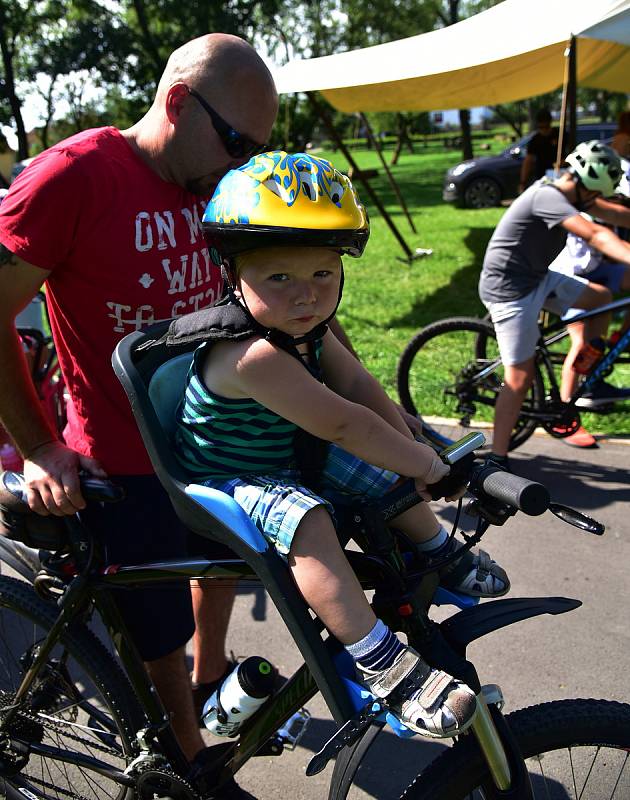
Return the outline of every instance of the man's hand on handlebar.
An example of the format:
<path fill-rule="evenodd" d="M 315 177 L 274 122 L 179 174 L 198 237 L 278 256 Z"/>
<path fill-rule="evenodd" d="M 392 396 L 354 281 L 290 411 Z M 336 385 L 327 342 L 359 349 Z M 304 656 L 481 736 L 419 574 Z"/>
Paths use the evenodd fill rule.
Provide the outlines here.
<path fill-rule="evenodd" d="M 27 489 L 28 504 L 33 511 L 42 515 L 52 514 L 58 516 L 71 515 L 84 508 L 86 504 L 80 490 L 79 471 L 84 470 L 96 477 L 105 478 L 108 476 L 97 460 L 72 450 L 59 441 L 52 441 L 39 446 L 24 459 L 24 477 Z"/>

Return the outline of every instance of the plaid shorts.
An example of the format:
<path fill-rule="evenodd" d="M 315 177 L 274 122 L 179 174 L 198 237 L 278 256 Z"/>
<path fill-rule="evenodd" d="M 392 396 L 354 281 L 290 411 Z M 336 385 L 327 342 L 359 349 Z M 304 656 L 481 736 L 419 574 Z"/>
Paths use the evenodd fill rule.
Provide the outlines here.
<path fill-rule="evenodd" d="M 289 469 L 262 476 L 247 476 L 229 479 L 206 480 L 204 484 L 231 495 L 245 511 L 265 537 L 285 559 L 289 552 L 295 531 L 305 514 L 314 507 L 321 505 L 328 509 L 334 520 L 334 504 L 348 504 L 363 498 L 379 499 L 399 481 L 399 474 L 369 464 L 331 443 L 322 475 L 319 494 L 300 484 L 297 470 Z"/>

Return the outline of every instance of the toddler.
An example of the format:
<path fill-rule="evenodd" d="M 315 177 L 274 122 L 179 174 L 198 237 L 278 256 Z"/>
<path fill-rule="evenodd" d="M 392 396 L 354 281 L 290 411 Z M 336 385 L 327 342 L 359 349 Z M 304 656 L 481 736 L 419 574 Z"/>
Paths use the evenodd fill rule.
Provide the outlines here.
<path fill-rule="evenodd" d="M 340 255 L 361 256 L 369 235 L 367 215 L 347 177 L 335 170 L 329 162 L 302 154 L 275 152 L 257 156 L 222 180 L 204 214 L 204 229 L 209 242 L 220 252 L 232 307 L 239 309 L 242 324 L 229 326 L 196 350 L 177 418 L 176 454 L 192 479 L 232 495 L 286 561 L 305 601 L 353 657 L 364 682 L 377 697 L 387 697 L 403 723 L 419 733 L 440 738 L 459 734 L 469 726 L 477 703 L 472 689 L 444 672 L 434 669 L 376 618 L 335 534 L 333 503 L 383 496 L 403 475 L 414 479 L 419 494 L 429 500 L 428 487 L 450 471 L 429 446 L 416 442 L 384 390 L 327 327 L 341 299 L 343 271 Z M 486 556 L 467 552 L 458 565 L 455 588 L 470 594 L 498 596 L 510 588 L 506 573 Z M 440 555 L 454 545 L 426 502 L 420 503 L 393 521 L 425 554 Z"/>

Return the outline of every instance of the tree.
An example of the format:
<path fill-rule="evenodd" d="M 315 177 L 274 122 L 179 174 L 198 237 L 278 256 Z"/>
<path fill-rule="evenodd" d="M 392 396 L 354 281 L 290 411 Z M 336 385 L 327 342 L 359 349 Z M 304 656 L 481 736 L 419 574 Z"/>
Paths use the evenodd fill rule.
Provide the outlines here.
<path fill-rule="evenodd" d="M 21 111 L 22 103 L 17 92 L 17 82 L 19 74 L 22 49 L 39 24 L 40 14 L 37 4 L 23 0 L 0 0 L 0 49 L 2 72 L 0 76 L 0 102 L 2 109 L 1 113 L 4 121 L 14 120 L 18 142 L 18 160 L 28 157 L 28 144 L 27 135 Z"/>
<path fill-rule="evenodd" d="M 616 122 L 620 113 L 627 109 L 628 99 L 628 95 L 620 93 L 614 93 L 604 90 L 585 88 L 578 88 L 577 95 L 578 104 L 587 109 L 593 108 L 596 114 L 602 122 Z"/>
<path fill-rule="evenodd" d="M 448 27 L 466 17 L 472 16 L 497 4 L 501 0 L 429 0 L 431 5 L 438 20 L 442 27 Z M 460 126 L 462 134 L 462 153 L 464 160 L 473 159 L 473 154 L 470 119 L 470 109 L 459 109 Z"/>
<path fill-rule="evenodd" d="M 503 121 L 508 123 L 519 139 L 523 136 L 523 126 L 529 117 L 527 105 L 523 100 L 518 102 L 499 104 L 491 107 L 494 115 Z"/>
<path fill-rule="evenodd" d="M 231 0 L 225 3 L 209 2 L 205 0 L 190 0 L 186 3 L 184 14 L 181 0 L 153 0 L 149 3 L 144 0 L 121 0 L 122 19 L 129 37 L 129 49 L 126 67 L 131 88 L 143 94 L 148 104 L 156 87 L 170 53 L 185 42 L 209 32 L 216 31 L 237 35 L 251 42 L 272 23 L 274 17 L 284 0 Z"/>
<path fill-rule="evenodd" d="M 22 115 L 23 98 L 17 93 L 20 86 L 22 94 L 43 94 L 47 108 L 43 130 L 43 144 L 47 147 L 54 106 L 63 98 L 70 103 L 76 96 L 76 82 L 68 81 L 68 77 L 76 72 L 79 81 L 86 81 L 88 73 L 92 83 L 114 82 L 120 78 L 122 65 L 118 57 L 125 31 L 117 24 L 114 6 L 94 0 L 0 0 L 0 49 L 2 53 L 4 117 L 15 124 L 18 141 L 18 159 L 26 158 L 30 152 Z M 82 124 L 75 105 L 75 121 L 78 126 Z"/>

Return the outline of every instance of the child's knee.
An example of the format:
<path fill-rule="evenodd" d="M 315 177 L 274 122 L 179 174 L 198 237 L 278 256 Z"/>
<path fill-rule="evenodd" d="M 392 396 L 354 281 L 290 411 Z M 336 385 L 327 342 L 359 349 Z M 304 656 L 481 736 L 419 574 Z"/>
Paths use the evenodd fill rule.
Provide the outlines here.
<path fill-rule="evenodd" d="M 303 516 L 296 529 L 292 541 L 290 551 L 292 553 L 298 549 L 306 547 L 310 541 L 316 540 L 319 543 L 337 541 L 336 531 L 330 514 L 328 510 L 325 506 L 319 505 L 312 508 Z"/>

